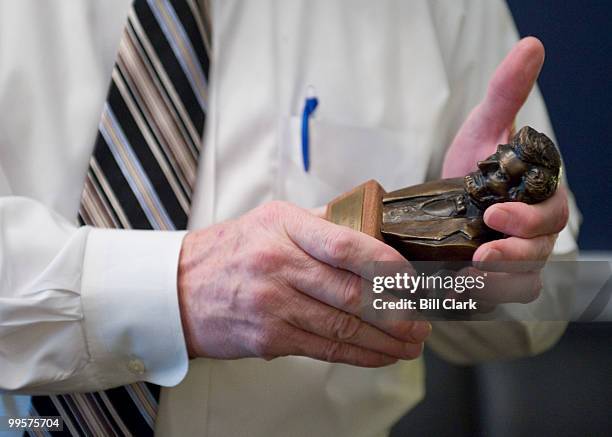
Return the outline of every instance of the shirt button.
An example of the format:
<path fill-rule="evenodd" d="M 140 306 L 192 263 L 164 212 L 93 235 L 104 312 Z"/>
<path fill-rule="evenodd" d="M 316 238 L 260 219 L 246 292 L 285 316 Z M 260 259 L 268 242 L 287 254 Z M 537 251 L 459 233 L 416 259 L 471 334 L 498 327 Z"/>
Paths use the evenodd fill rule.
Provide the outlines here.
<path fill-rule="evenodd" d="M 129 371 L 134 374 L 141 375 L 145 373 L 145 366 L 142 360 L 134 358 L 130 359 L 127 366 Z"/>

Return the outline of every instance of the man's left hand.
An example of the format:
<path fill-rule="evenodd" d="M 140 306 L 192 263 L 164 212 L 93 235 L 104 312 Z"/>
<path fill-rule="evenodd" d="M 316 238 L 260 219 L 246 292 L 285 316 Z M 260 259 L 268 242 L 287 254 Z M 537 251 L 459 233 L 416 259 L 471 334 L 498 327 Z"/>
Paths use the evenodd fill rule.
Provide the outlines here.
<path fill-rule="evenodd" d="M 471 113 L 457 134 L 446 155 L 443 167 L 443 177 L 447 178 L 463 176 L 475 168 L 475 163 L 494 153 L 496 145 L 507 143 L 513 129 L 513 125 L 516 115 L 526 100 L 536 81 L 544 61 L 544 48 L 540 41 L 532 37 L 527 37 L 518 42 L 498 67 L 489 83 L 485 98 Z M 554 196 L 539 204 L 530 205 L 519 202 L 496 203 L 484 212 L 484 221 L 489 227 L 505 234 L 507 238 L 489 242 L 480 246 L 473 256 L 473 261 L 545 261 L 551 254 L 558 234 L 565 226 L 568 220 L 568 205 L 566 190 L 560 186 Z M 535 299 L 541 285 L 539 271 L 532 272 L 534 278 L 531 287 L 535 293 L 527 293 Z"/>

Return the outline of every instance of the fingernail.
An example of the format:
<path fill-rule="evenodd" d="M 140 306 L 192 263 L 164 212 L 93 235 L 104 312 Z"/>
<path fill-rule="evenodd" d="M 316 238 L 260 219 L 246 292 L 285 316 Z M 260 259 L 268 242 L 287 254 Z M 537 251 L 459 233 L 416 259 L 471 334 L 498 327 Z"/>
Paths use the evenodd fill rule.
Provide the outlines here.
<path fill-rule="evenodd" d="M 423 343 L 414 344 L 410 343 L 406 343 L 408 344 L 405 344 L 405 353 L 404 358 L 407 359 L 413 359 L 417 358 L 421 355 L 424 346 Z"/>
<path fill-rule="evenodd" d="M 499 250 L 492 248 L 487 248 L 481 253 L 477 254 L 477 255 L 474 260 L 476 262 L 486 262 L 497 261 L 502 260 L 502 254 Z"/>
<path fill-rule="evenodd" d="M 506 211 L 499 207 L 494 208 L 486 209 L 484 216 L 484 220 L 487 225 L 492 228 L 498 231 L 506 233 L 507 229 L 507 226 L 510 219 L 510 214 Z"/>
<path fill-rule="evenodd" d="M 538 74 L 542 66 L 543 60 L 543 52 L 537 51 L 533 51 L 528 58 L 526 64 L 525 62 L 524 70 L 528 75 Z"/>
<path fill-rule="evenodd" d="M 389 356 L 383 355 L 382 361 L 382 365 L 384 366 L 394 364 L 398 361 L 398 358 L 393 357 Z"/>
<path fill-rule="evenodd" d="M 422 342 L 431 334 L 432 330 L 432 326 L 430 322 L 426 321 L 421 321 L 419 322 L 415 322 L 411 332 L 413 340 L 418 343 Z"/>
<path fill-rule="evenodd" d="M 413 360 L 416 358 L 420 357 L 423 352 L 423 350 L 425 347 L 425 343 L 416 343 L 418 344 L 410 343 L 406 343 L 405 348 L 404 360 L 405 359 L 409 360 Z"/>
<path fill-rule="evenodd" d="M 544 285 L 543 280 L 541 276 L 538 276 L 536 282 L 536 290 L 539 291 L 543 288 Z"/>

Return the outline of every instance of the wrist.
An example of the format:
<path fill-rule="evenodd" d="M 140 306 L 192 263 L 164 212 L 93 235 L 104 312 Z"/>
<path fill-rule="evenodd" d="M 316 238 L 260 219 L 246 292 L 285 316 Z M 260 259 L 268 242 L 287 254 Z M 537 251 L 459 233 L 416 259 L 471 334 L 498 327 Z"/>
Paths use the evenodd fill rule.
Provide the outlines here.
<path fill-rule="evenodd" d="M 192 304 L 190 304 L 191 290 L 193 284 L 190 278 L 190 273 L 194 267 L 194 258 L 195 232 L 188 232 L 185 236 L 183 240 L 179 255 L 177 279 L 177 288 L 179 307 L 182 327 L 186 346 L 189 358 L 192 359 L 198 356 L 195 349 L 195 338 L 193 324 Z"/>

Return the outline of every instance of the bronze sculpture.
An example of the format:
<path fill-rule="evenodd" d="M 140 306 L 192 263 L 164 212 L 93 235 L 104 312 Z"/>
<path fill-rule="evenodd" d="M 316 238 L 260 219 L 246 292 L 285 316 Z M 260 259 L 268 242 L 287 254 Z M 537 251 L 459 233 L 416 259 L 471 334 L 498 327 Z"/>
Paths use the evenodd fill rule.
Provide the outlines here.
<path fill-rule="evenodd" d="M 478 163 L 478 169 L 462 178 L 433 181 L 387 193 L 374 181 L 369 181 L 328 204 L 327 219 L 367 233 L 384 241 L 395 248 L 410 261 L 429 260 L 443 261 L 470 260 L 478 245 L 503 236 L 486 226 L 483 220 L 484 209 L 496 202 L 519 201 L 532 204 L 543 201 L 553 195 L 560 180 L 561 160 L 557 147 L 547 136 L 529 127 L 523 127 L 508 144 L 499 145 L 495 154 Z"/>

